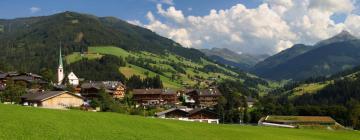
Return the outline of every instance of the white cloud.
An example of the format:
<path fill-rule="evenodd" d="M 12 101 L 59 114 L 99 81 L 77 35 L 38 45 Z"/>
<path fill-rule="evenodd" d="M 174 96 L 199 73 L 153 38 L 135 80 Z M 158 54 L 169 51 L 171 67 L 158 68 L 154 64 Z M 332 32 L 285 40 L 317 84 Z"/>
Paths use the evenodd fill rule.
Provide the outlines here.
<path fill-rule="evenodd" d="M 352 30 L 360 35 L 360 16 L 351 13 L 354 9 L 354 3 L 349 0 L 265 0 L 264 3 L 255 8 L 250 9 L 241 4 L 235 5 L 228 9 L 216 10 L 210 10 L 209 14 L 202 16 L 185 16 L 181 10 L 177 10 L 174 6 L 163 8 L 161 4 L 157 4 L 157 14 L 155 15 L 151 12 L 148 12 L 147 17 L 150 23 L 141 25 L 166 37 L 173 39 L 181 44 L 185 47 L 201 48 L 224 47 L 232 49 L 237 52 L 250 53 L 266 53 L 273 54 L 290 47 L 296 43 L 314 44 L 318 41 L 332 36 L 340 32 L 344 29 Z M 348 15 L 344 23 L 335 23 L 331 18 L 334 14 L 343 13 Z M 155 16 L 161 16 L 165 20 L 158 20 Z M 135 24 L 140 25 L 140 23 Z"/>
<path fill-rule="evenodd" d="M 37 7 L 33 6 L 35 7 L 32 7 L 29 9 L 31 14 L 33 14 L 41 11 L 41 8 Z"/>
<path fill-rule="evenodd" d="M 157 3 L 170 5 L 174 5 L 174 1 L 172 0 L 149 0 L 152 2 Z"/>

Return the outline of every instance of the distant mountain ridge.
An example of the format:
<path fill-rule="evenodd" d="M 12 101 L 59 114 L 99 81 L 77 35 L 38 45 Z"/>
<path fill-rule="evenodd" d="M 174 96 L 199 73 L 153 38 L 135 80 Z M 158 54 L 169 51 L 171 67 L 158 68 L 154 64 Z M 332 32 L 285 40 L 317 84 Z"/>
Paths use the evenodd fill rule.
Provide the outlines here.
<path fill-rule="evenodd" d="M 210 58 L 213 60 L 226 65 L 237 67 L 243 70 L 247 70 L 258 62 L 263 60 L 269 56 L 265 54 L 261 55 L 241 54 L 235 52 L 226 48 L 213 48 L 209 49 L 199 49 Z"/>
<path fill-rule="evenodd" d="M 360 65 L 360 40 L 353 36 L 347 31 L 344 31 L 333 37 L 326 40 L 320 42 L 312 46 L 302 45 L 304 44 L 298 44 L 273 56 L 272 56 L 257 64 L 251 69 L 252 72 L 262 77 L 272 79 L 274 80 L 289 79 L 297 80 L 306 79 L 310 77 L 326 76 L 351 68 L 355 66 Z"/>

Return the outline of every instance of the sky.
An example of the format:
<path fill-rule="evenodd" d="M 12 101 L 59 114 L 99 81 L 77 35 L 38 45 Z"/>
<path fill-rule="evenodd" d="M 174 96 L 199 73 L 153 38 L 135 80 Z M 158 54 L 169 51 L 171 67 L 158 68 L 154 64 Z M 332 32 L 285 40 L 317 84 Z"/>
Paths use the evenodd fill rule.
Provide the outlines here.
<path fill-rule="evenodd" d="M 262 54 L 274 54 L 288 48 L 297 43 L 312 44 L 335 35 L 343 30 L 347 30 L 356 36 L 360 36 L 360 7 L 358 6 L 359 0 L 0 0 L 0 19 L 11 19 L 21 17 L 38 16 L 49 15 L 66 11 L 71 11 L 92 14 L 98 16 L 112 16 L 149 29 L 165 37 L 172 39 L 185 47 L 198 48 L 227 48 L 239 53 Z"/>

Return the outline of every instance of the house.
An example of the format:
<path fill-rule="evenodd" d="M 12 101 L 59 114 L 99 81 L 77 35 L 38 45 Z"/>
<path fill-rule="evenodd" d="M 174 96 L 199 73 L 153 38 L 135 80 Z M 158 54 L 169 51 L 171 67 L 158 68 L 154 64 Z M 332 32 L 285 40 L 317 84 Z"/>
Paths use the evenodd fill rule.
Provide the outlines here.
<path fill-rule="evenodd" d="M 222 96 L 221 92 L 216 88 L 210 88 L 208 89 L 187 89 L 182 92 L 184 93 L 183 96 L 189 102 L 185 102 L 192 104 L 194 100 L 195 102 L 195 106 L 200 107 L 213 107 L 218 104 L 218 99 Z"/>
<path fill-rule="evenodd" d="M 0 73 L 0 86 L 4 87 L 5 89 L 6 84 L 5 84 L 7 80 L 12 80 L 16 83 L 22 83 L 26 85 L 26 86 L 30 88 L 30 87 L 35 88 L 40 88 L 47 85 L 48 83 L 47 81 L 42 78 L 42 76 L 36 74 L 30 73 L 21 73 L 13 72 L 10 72 L 6 73 Z"/>
<path fill-rule="evenodd" d="M 54 108 L 63 109 L 69 107 L 79 107 L 84 104 L 83 98 L 80 96 L 71 93 L 66 91 L 41 91 L 39 92 L 30 92 L 22 96 L 21 97 L 21 101 L 23 105 L 33 106 L 38 107 L 36 106 L 47 108 Z"/>
<path fill-rule="evenodd" d="M 335 120 L 328 116 L 268 116 L 261 118 L 258 123 L 259 125 L 272 126 L 282 127 L 295 128 L 301 126 L 334 126 L 337 124 Z"/>
<path fill-rule="evenodd" d="M 74 86 L 78 86 L 79 84 L 79 78 L 72 72 L 68 75 L 67 79 L 68 77 L 68 81 L 70 85 Z"/>
<path fill-rule="evenodd" d="M 117 81 L 89 81 L 91 82 L 84 83 L 79 87 L 81 87 L 81 91 L 80 94 L 84 97 L 88 99 L 91 99 L 99 97 L 100 90 L 103 89 L 113 97 L 113 98 L 118 99 L 123 99 L 125 95 L 126 88 L 124 84 L 121 83 L 123 82 Z"/>
<path fill-rule="evenodd" d="M 151 105 L 156 105 L 154 106 L 161 105 L 175 105 L 177 102 L 177 92 L 173 90 L 165 89 L 133 89 L 133 98 L 136 103 L 140 105 L 146 106 Z"/>
<path fill-rule="evenodd" d="M 217 113 L 214 113 L 214 112 L 207 109 L 197 108 L 189 110 L 178 108 L 173 108 L 171 109 L 156 113 L 155 116 L 159 118 L 169 119 L 173 119 L 185 121 L 201 122 L 210 123 L 214 123 L 218 124 L 219 122 L 219 118 Z"/>

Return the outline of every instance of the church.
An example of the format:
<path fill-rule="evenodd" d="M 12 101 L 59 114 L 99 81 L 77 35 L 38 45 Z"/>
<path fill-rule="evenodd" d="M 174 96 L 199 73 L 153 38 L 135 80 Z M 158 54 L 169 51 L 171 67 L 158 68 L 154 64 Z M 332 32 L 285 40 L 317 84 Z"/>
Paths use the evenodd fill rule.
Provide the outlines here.
<path fill-rule="evenodd" d="M 59 64 L 57 72 L 58 81 L 57 84 L 58 85 L 66 84 L 64 82 L 65 79 L 64 70 L 62 56 L 61 49 L 61 45 L 60 47 L 59 60 Z M 70 72 L 67 77 L 67 81 L 68 81 L 70 85 L 74 86 L 78 86 L 79 84 L 79 79 L 75 74 L 74 72 Z"/>

